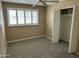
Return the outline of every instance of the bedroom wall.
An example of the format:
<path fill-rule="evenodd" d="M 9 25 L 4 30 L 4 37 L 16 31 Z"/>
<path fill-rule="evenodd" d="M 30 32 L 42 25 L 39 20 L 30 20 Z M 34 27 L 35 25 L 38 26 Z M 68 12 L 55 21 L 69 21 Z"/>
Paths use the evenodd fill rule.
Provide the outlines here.
<path fill-rule="evenodd" d="M 46 35 L 51 38 L 52 38 L 52 31 L 53 19 L 54 15 L 53 12 L 54 14 L 53 9 L 54 6 L 50 6 L 46 8 L 48 9 L 45 11 L 47 11 L 46 18 Z"/>
<path fill-rule="evenodd" d="M 47 29 L 48 29 L 50 30 L 47 30 L 47 33 L 49 33 L 48 36 L 52 37 L 51 32 L 52 34 L 52 26 L 51 26 L 53 22 L 52 23 L 53 19 L 50 17 L 52 14 L 52 17 L 54 13 L 54 9 L 58 9 L 64 7 L 72 6 L 76 5 L 74 6 L 79 6 L 79 0 L 61 0 L 63 1 L 57 4 L 53 5 L 52 5 L 47 8 L 47 12 L 49 13 L 46 13 L 50 15 L 47 16 L 47 21 L 48 21 L 50 21 L 46 23 L 47 25 Z M 78 52 L 79 50 L 79 46 L 78 47 Z M 79 41 L 78 44 L 79 45 Z M 50 11 L 51 10 L 53 11 Z M 51 20 L 49 20 L 49 19 L 50 19 Z M 50 22 L 51 22 L 51 23 L 50 24 Z M 51 25 L 48 25 L 49 24 Z M 49 28 L 49 27 L 50 27 L 51 28 Z"/>
<path fill-rule="evenodd" d="M 45 26 L 46 22 L 46 19 L 45 21 L 46 17 L 46 7 L 40 6 L 33 7 L 30 5 L 23 4 L 11 3 L 4 3 L 3 1 L 3 7 L 4 15 L 5 23 L 6 29 L 5 27 L 6 31 L 7 41 L 17 40 L 22 39 L 23 39 L 36 36 L 45 35 L 46 31 L 45 28 L 46 30 L 46 24 Z M 7 9 L 8 7 L 15 8 L 27 8 L 34 9 L 32 8 L 40 10 L 39 11 L 39 25 L 35 26 L 22 26 L 12 27 L 8 27 L 8 23 L 7 14 Z"/>

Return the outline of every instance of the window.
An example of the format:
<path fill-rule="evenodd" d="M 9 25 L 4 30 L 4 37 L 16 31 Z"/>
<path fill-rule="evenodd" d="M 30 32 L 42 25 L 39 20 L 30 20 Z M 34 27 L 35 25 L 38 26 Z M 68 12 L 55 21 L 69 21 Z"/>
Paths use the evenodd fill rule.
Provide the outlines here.
<path fill-rule="evenodd" d="M 26 23 L 27 24 L 31 24 L 32 23 L 32 19 L 31 16 L 32 18 L 31 11 L 25 11 Z"/>
<path fill-rule="evenodd" d="M 9 24 L 17 24 L 16 17 L 16 10 L 9 10 Z"/>
<path fill-rule="evenodd" d="M 17 13 L 18 20 L 18 24 L 25 24 L 24 21 L 24 11 L 22 10 L 18 10 Z"/>
<path fill-rule="evenodd" d="M 32 9 L 26 10 L 28 9 L 21 9 L 23 10 L 19 9 L 10 9 L 9 7 L 8 12 L 8 16 L 9 14 L 8 19 L 8 23 L 9 21 L 8 25 L 11 26 L 19 26 L 24 25 L 22 26 L 27 25 L 38 25 L 38 10 L 33 9 L 32 11 Z"/>
<path fill-rule="evenodd" d="M 38 23 L 38 20 L 37 22 L 38 18 L 38 12 L 34 11 L 32 12 L 33 22 L 34 23 Z"/>

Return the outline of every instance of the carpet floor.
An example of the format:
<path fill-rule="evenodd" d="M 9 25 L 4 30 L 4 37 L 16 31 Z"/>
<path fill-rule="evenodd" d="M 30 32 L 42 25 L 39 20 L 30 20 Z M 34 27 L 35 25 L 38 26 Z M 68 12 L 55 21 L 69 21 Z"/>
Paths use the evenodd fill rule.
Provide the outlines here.
<path fill-rule="evenodd" d="M 75 54 L 69 54 L 68 51 L 68 44 L 67 44 L 63 42 L 61 42 L 57 44 L 54 44 L 51 42 L 52 41 L 46 38 L 41 37 L 41 38 L 32 39 L 23 41 L 21 41 L 13 43 L 9 43 L 7 49 L 7 54 L 10 55 L 6 57 L 9 58 L 78 58 L 79 56 Z"/>

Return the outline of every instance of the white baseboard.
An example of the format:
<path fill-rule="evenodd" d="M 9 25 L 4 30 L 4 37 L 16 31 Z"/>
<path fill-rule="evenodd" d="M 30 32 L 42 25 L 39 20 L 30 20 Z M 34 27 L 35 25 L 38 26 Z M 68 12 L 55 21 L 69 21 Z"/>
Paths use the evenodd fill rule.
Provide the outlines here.
<path fill-rule="evenodd" d="M 9 41 L 6 43 L 11 43 L 21 41 L 31 39 L 42 37 L 44 37 L 50 40 L 51 40 L 53 39 L 45 35 L 41 35 L 39 36 L 31 37 L 23 39 L 20 39 Z"/>
<path fill-rule="evenodd" d="M 79 52 L 76 52 L 77 55 L 79 55 Z"/>
<path fill-rule="evenodd" d="M 44 35 L 46 36 L 43 36 L 50 40 L 52 40 L 52 38 L 48 36 Z"/>
<path fill-rule="evenodd" d="M 31 37 L 23 39 L 20 39 L 9 41 L 6 43 L 11 43 L 21 41 L 31 39 L 42 37 L 46 36 L 45 35 L 41 35 L 39 36 Z"/>

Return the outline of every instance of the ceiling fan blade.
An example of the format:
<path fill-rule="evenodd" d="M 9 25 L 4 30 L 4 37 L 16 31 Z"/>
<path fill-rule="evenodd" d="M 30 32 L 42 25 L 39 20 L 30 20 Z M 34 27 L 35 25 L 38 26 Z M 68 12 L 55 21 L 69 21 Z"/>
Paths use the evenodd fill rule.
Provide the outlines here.
<path fill-rule="evenodd" d="M 40 0 L 38 1 L 41 2 L 44 6 L 48 6 L 44 1 Z"/>
<path fill-rule="evenodd" d="M 39 2 L 35 3 L 31 6 L 35 7 L 38 3 Z"/>
<path fill-rule="evenodd" d="M 35 7 L 39 2 L 39 0 L 36 0 L 33 4 L 32 6 Z"/>
<path fill-rule="evenodd" d="M 58 3 L 60 1 L 58 0 L 41 0 L 44 2 L 48 2 L 53 3 L 51 2 L 55 3 Z"/>

